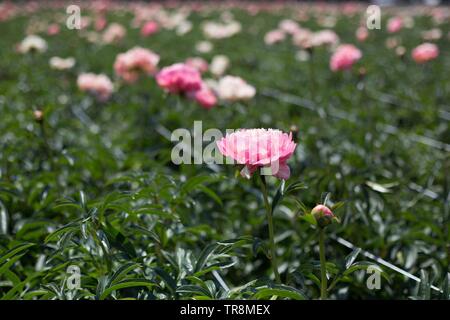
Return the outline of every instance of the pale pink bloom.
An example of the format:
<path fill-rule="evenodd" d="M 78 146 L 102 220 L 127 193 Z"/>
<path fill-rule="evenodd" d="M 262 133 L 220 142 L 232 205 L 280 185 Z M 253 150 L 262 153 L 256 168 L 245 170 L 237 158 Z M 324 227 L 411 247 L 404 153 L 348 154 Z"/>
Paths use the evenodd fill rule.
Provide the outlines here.
<path fill-rule="evenodd" d="M 313 32 L 312 32 L 308 29 L 300 28 L 294 35 L 293 33 L 292 40 L 293 44 L 299 47 L 306 49 L 311 48 L 313 45 Z"/>
<path fill-rule="evenodd" d="M 396 37 L 388 37 L 386 40 L 385 44 L 388 49 L 392 49 L 400 45 L 400 39 Z"/>
<path fill-rule="evenodd" d="M 211 108 L 217 104 L 217 98 L 213 90 L 212 90 L 208 87 L 206 83 L 202 82 L 200 89 L 198 90 L 188 92 L 187 95 L 190 98 L 195 100 L 198 104 L 207 109 Z"/>
<path fill-rule="evenodd" d="M 228 75 L 220 79 L 214 89 L 215 89 L 220 99 L 232 102 L 237 101 L 248 100 L 254 97 L 256 93 L 256 89 L 241 78 L 236 76 L 232 76 Z"/>
<path fill-rule="evenodd" d="M 81 91 L 87 91 L 92 93 L 101 101 L 106 101 L 111 95 L 113 91 L 113 85 L 110 79 L 106 75 L 102 74 L 97 75 L 92 73 L 83 73 L 78 76 L 77 83 L 78 86 Z"/>
<path fill-rule="evenodd" d="M 359 27 L 356 31 L 356 37 L 359 42 L 365 42 L 369 35 L 368 29 L 365 27 Z"/>
<path fill-rule="evenodd" d="M 171 93 L 186 93 L 191 91 L 195 91 L 201 89 L 202 81 L 200 73 L 194 68 L 183 63 L 178 63 L 164 68 L 156 75 L 156 80 L 158 85 Z"/>
<path fill-rule="evenodd" d="M 213 44 L 211 42 L 207 41 L 201 41 L 196 43 L 195 48 L 198 52 L 203 53 L 207 53 L 211 52 L 213 48 Z"/>
<path fill-rule="evenodd" d="M 104 29 L 106 27 L 107 23 L 107 21 L 105 17 L 103 16 L 99 16 L 95 21 L 95 29 L 96 31 L 100 31 Z"/>
<path fill-rule="evenodd" d="M 219 150 L 224 156 L 229 157 L 236 161 L 238 164 L 245 165 L 244 169 L 241 171 L 241 175 L 248 178 L 259 168 L 264 167 L 270 167 L 272 175 L 281 179 L 287 180 L 290 175 L 290 170 L 286 162 L 292 155 L 296 147 L 296 145 L 292 139 L 292 133 L 287 134 L 275 129 L 242 129 L 235 132 L 228 134 L 217 143 Z"/>
<path fill-rule="evenodd" d="M 207 71 L 209 66 L 207 61 L 200 57 L 191 57 L 186 59 L 185 64 L 192 67 L 196 69 L 201 73 L 203 73 Z"/>
<path fill-rule="evenodd" d="M 267 32 L 264 38 L 264 42 L 268 45 L 272 45 L 279 42 L 283 41 L 286 37 L 286 35 L 284 31 L 279 29 L 277 29 Z"/>
<path fill-rule="evenodd" d="M 439 50 L 437 46 L 437 45 L 430 43 L 424 43 L 420 45 L 413 49 L 412 53 L 412 57 L 415 62 L 421 64 L 427 62 L 436 58 L 439 56 Z"/>
<path fill-rule="evenodd" d="M 124 53 L 119 54 L 116 59 L 114 65 L 114 69 L 117 75 L 124 79 L 126 82 L 131 83 L 135 82 L 141 74 L 153 75 L 157 70 L 157 65 L 160 59 L 160 56 L 149 50 L 140 47 L 136 47 Z"/>
<path fill-rule="evenodd" d="M 294 35 L 300 28 L 297 22 L 294 21 L 289 19 L 285 19 L 280 22 L 278 27 L 283 31 L 289 34 Z"/>
<path fill-rule="evenodd" d="M 228 57 L 224 55 L 218 55 L 214 56 L 209 67 L 209 71 L 210 71 L 212 75 L 218 77 L 223 75 L 230 64 L 230 61 Z"/>
<path fill-rule="evenodd" d="M 433 28 L 433 29 L 425 31 L 422 32 L 422 38 L 427 41 L 439 40 L 442 36 L 442 30 L 438 28 Z"/>
<path fill-rule="evenodd" d="M 330 60 L 330 67 L 332 71 L 347 70 L 351 68 L 353 64 L 357 62 L 362 56 L 361 51 L 353 45 L 349 44 L 343 44 L 338 47 L 335 52 L 332 56 Z"/>
<path fill-rule="evenodd" d="M 215 22 L 211 21 L 207 21 L 203 26 L 203 32 L 206 37 L 210 39 L 221 39 L 228 38 L 240 32 L 242 27 L 240 23 L 235 21 L 231 21 L 224 23 Z"/>
<path fill-rule="evenodd" d="M 387 23 L 387 29 L 389 33 L 395 33 L 399 31 L 403 28 L 403 19 L 400 17 L 393 17 L 389 19 Z"/>
<path fill-rule="evenodd" d="M 338 43 L 339 42 L 339 38 L 337 34 L 334 31 L 330 30 L 322 30 L 312 34 L 311 45 L 315 47 L 326 45 L 334 45 Z"/>
<path fill-rule="evenodd" d="M 74 58 L 72 57 L 66 58 L 66 59 L 58 57 L 55 56 L 50 59 L 49 62 L 51 68 L 57 70 L 65 70 L 70 69 L 74 66 L 76 62 Z"/>
<path fill-rule="evenodd" d="M 54 24 L 49 25 L 47 29 L 47 34 L 50 35 L 56 35 L 60 32 L 60 28 L 58 24 L 54 23 Z"/>
<path fill-rule="evenodd" d="M 149 36 L 159 31 L 159 27 L 157 23 L 153 21 L 148 21 L 150 22 L 145 23 L 141 29 L 141 35 L 145 37 Z"/>
<path fill-rule="evenodd" d="M 111 43 L 116 43 L 120 41 L 125 37 L 126 33 L 126 29 L 121 25 L 117 23 L 112 23 L 107 27 L 102 36 L 103 41 L 108 44 Z"/>

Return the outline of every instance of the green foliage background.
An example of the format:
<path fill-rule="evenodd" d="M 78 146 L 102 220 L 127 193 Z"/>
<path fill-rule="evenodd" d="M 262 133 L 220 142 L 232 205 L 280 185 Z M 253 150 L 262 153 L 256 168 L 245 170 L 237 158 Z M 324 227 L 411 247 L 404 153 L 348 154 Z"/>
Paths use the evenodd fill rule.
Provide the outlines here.
<path fill-rule="evenodd" d="M 342 246 L 331 237 L 327 239 L 328 271 L 331 279 L 339 279 L 331 294 L 334 299 L 392 299 L 449 297 L 429 288 L 431 284 L 443 289 L 448 288 L 449 254 L 449 91 L 448 22 L 440 26 L 445 36 L 437 42 L 441 52 L 438 59 L 426 65 L 417 65 L 410 59 L 409 51 L 422 42 L 420 33 L 433 27 L 430 16 L 415 17 L 415 28 L 402 30 L 399 36 L 408 53 L 402 60 L 384 45 L 388 34 L 384 29 L 371 31 L 366 43 L 356 43 L 354 34 L 361 16 L 339 16 L 335 29 L 343 43 L 355 43 L 363 52 L 363 59 L 348 74 L 333 74 L 328 67 L 330 52 L 324 48 L 315 49 L 313 59 L 315 83 L 311 86 L 310 63 L 295 60 L 296 49 L 289 41 L 269 47 L 264 44 L 264 34 L 292 15 L 289 10 L 275 13 L 262 12 L 255 16 L 238 9 L 231 11 L 244 30 L 230 39 L 215 41 L 212 53 L 198 55 L 194 45 L 203 38 L 200 22 L 219 17 L 220 12 L 192 13 L 189 18 L 194 24 L 193 31 L 181 37 L 165 29 L 148 38 L 141 38 L 138 29 L 129 28 L 131 13 L 109 12 L 106 19 L 124 24 L 128 30 L 126 38 L 119 45 L 100 45 L 87 42 L 74 31 L 62 27 L 60 36 L 46 37 L 50 49 L 44 54 L 19 55 L 13 47 L 23 39 L 29 19 L 51 20 L 57 12 L 46 10 L 0 22 L 0 298 L 5 299 L 225 299 L 267 299 L 275 295 L 279 298 L 310 299 L 319 297 L 318 241 L 316 230 L 300 218 L 298 200 L 309 208 L 322 201 L 322 194 L 330 192 L 330 203 L 345 202 L 338 214 L 342 223 L 328 229 L 330 235 L 341 237 L 423 279 L 422 286 L 385 267 L 381 290 L 366 289 L 367 258 Z M 307 187 L 294 191 L 279 204 L 274 215 L 277 249 L 284 286 L 275 285 L 271 279 L 270 263 L 265 256 L 267 225 L 258 179 L 246 180 L 235 175 L 239 168 L 221 165 L 215 173 L 206 165 L 172 165 L 170 155 L 173 145 L 163 134 L 165 129 L 192 128 L 195 120 L 203 120 L 203 128 L 235 129 L 239 128 L 270 127 L 288 131 L 296 125 L 297 151 L 289 163 L 292 174 L 287 184 L 300 181 Z M 105 73 L 113 78 L 112 66 L 116 55 L 137 45 L 148 48 L 161 55 L 160 67 L 200 55 L 209 61 L 215 54 L 226 54 L 232 62 L 228 74 L 240 76 L 257 88 L 257 96 L 247 103 L 222 104 L 208 111 L 187 100 L 165 95 L 151 78 L 142 79 L 134 86 L 120 85 L 109 102 L 99 103 L 76 88 L 76 76 L 82 72 Z M 77 63 L 73 70 L 62 72 L 51 70 L 47 62 L 51 56 L 75 56 Z M 65 284 L 69 265 L 79 266 L 81 273 L 81 290 L 69 290 Z M 44 123 L 34 121 L 33 110 L 44 110 Z M 301 24 L 313 30 L 321 29 L 315 18 Z M 269 189 L 273 197 L 280 182 L 269 178 Z M 367 69 L 365 78 L 358 75 L 360 65 Z"/>

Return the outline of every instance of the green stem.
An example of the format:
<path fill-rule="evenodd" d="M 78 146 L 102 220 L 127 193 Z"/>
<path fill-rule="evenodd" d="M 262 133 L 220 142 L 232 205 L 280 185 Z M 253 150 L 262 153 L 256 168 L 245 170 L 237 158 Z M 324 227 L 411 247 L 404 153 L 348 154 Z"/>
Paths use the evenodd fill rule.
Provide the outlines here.
<path fill-rule="evenodd" d="M 264 176 L 260 174 L 262 189 L 263 196 L 267 214 L 269 234 L 270 250 L 270 258 L 272 266 L 276 281 L 279 284 L 281 284 L 281 280 L 280 275 L 278 271 L 278 266 L 276 257 L 275 246 L 274 235 L 273 220 L 272 209 L 269 203 L 268 196 L 267 188 L 265 178 Z"/>
<path fill-rule="evenodd" d="M 321 274 L 321 299 L 327 299 L 327 285 L 326 268 L 325 247 L 325 233 L 324 228 L 320 228 L 319 235 L 319 252 L 320 256 Z"/>
<path fill-rule="evenodd" d="M 310 87 L 311 93 L 310 91 L 311 97 L 311 101 L 314 102 L 315 102 L 315 79 L 314 60 L 314 53 L 313 49 L 311 49 L 308 51 L 310 55 L 309 60 L 310 81 L 310 83 L 311 89 Z"/>

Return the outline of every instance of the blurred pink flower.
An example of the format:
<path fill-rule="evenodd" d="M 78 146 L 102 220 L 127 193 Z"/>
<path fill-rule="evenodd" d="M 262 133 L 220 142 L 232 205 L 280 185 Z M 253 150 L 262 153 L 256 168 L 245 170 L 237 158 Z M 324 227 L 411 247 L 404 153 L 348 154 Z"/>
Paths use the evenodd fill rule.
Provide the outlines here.
<path fill-rule="evenodd" d="M 126 35 L 126 29 L 121 25 L 117 23 L 112 23 L 107 27 L 102 36 L 102 40 L 107 44 L 120 42 Z"/>
<path fill-rule="evenodd" d="M 278 28 L 287 33 L 292 35 L 296 33 L 300 29 L 299 24 L 295 21 L 289 19 L 285 19 L 280 22 Z"/>
<path fill-rule="evenodd" d="M 369 34 L 368 29 L 365 27 L 359 27 L 356 31 L 356 37 L 359 42 L 363 42 L 368 38 Z"/>
<path fill-rule="evenodd" d="M 54 23 L 50 25 L 49 25 L 47 29 L 47 34 L 50 35 L 55 35 L 59 34 L 60 30 L 60 28 L 58 24 Z"/>
<path fill-rule="evenodd" d="M 198 104 L 206 109 L 210 109 L 217 104 L 217 98 L 215 94 L 206 84 L 202 82 L 201 87 L 200 89 L 195 91 L 191 91 L 187 93 L 187 96 L 195 100 Z"/>
<path fill-rule="evenodd" d="M 157 65 L 160 59 L 160 56 L 149 50 L 140 47 L 136 47 L 131 49 L 124 53 L 119 54 L 116 59 L 114 65 L 114 69 L 117 75 L 124 79 L 126 82 L 131 83 L 135 82 L 139 77 L 141 73 L 149 75 L 156 73 L 157 69 Z"/>
<path fill-rule="evenodd" d="M 260 167 L 271 167 L 273 176 L 286 180 L 290 175 L 290 170 L 286 162 L 292 155 L 296 147 L 296 145 L 292 139 L 292 133 L 287 134 L 275 129 L 241 129 L 241 130 L 228 134 L 217 143 L 220 152 L 225 156 L 232 158 L 239 164 L 245 165 L 244 169 L 241 171 L 241 175 L 248 178 Z"/>
<path fill-rule="evenodd" d="M 389 19 L 387 23 L 387 29 L 389 33 L 395 33 L 399 31 L 403 28 L 403 19 L 400 17 L 393 17 Z"/>
<path fill-rule="evenodd" d="M 338 47 L 335 52 L 332 56 L 330 60 L 330 69 L 333 71 L 347 70 L 351 68 L 353 64 L 357 62 L 362 56 L 361 51 L 353 45 L 349 44 L 343 44 Z"/>
<path fill-rule="evenodd" d="M 106 27 L 107 23 L 107 21 L 105 17 L 104 16 L 100 16 L 96 18 L 95 23 L 95 28 L 97 31 L 101 31 L 102 30 Z"/>
<path fill-rule="evenodd" d="M 324 45 L 334 45 L 338 43 L 339 39 L 338 35 L 332 30 L 326 29 L 314 33 L 312 34 L 311 43 L 312 46 L 316 47 Z"/>
<path fill-rule="evenodd" d="M 284 31 L 280 29 L 274 29 L 276 30 L 272 30 L 265 34 L 264 41 L 267 45 L 271 45 L 282 41 L 286 38 L 286 35 Z"/>
<path fill-rule="evenodd" d="M 106 101 L 111 95 L 113 91 L 113 85 L 110 79 L 106 75 L 102 74 L 97 75 L 92 73 L 83 73 L 78 76 L 77 83 L 78 86 L 81 91 L 87 91 L 95 94 L 100 101 Z"/>
<path fill-rule="evenodd" d="M 201 73 L 207 72 L 209 67 L 207 61 L 200 57 L 191 57 L 186 59 L 185 64 L 194 68 L 200 72 Z"/>
<path fill-rule="evenodd" d="M 171 93 L 184 93 L 201 89 L 202 81 L 200 73 L 194 68 L 183 63 L 179 63 L 163 68 L 156 76 L 156 80 L 159 86 Z"/>
<path fill-rule="evenodd" d="M 421 64 L 427 62 L 436 58 L 439 56 L 439 50 L 437 46 L 437 45 L 430 43 L 423 43 L 412 50 L 412 57 L 415 62 Z"/>
<path fill-rule="evenodd" d="M 148 21 L 150 22 L 146 22 L 141 29 L 141 35 L 145 37 L 149 36 L 159 31 L 159 27 L 157 23 L 153 21 Z"/>

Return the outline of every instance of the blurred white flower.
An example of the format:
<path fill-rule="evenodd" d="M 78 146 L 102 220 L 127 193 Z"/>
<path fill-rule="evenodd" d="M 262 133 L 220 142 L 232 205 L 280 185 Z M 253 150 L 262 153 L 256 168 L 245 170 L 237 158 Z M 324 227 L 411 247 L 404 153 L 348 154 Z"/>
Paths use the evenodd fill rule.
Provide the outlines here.
<path fill-rule="evenodd" d="M 296 54 L 295 56 L 298 61 L 304 62 L 309 60 L 310 58 L 310 54 L 305 50 L 299 50 Z"/>
<path fill-rule="evenodd" d="M 198 41 L 195 47 L 196 50 L 201 53 L 207 53 L 211 52 L 213 48 L 213 44 L 211 42 L 207 41 L 200 41 L 199 43 Z"/>
<path fill-rule="evenodd" d="M 230 61 L 228 57 L 224 55 L 217 55 L 215 56 L 214 56 L 209 67 L 209 71 L 215 76 L 218 77 L 223 75 L 230 64 Z"/>
<path fill-rule="evenodd" d="M 256 89 L 241 78 L 239 77 L 227 75 L 219 80 L 216 86 L 212 86 L 216 91 L 220 99 L 227 101 L 233 101 L 248 100 L 254 97 L 256 93 Z"/>
<path fill-rule="evenodd" d="M 240 32 L 242 27 L 240 23 L 235 21 L 231 21 L 224 23 L 214 22 L 210 21 L 203 24 L 203 32 L 206 37 L 212 39 L 222 39 L 230 37 Z"/>
<path fill-rule="evenodd" d="M 191 31 L 192 29 L 192 23 L 189 21 L 186 20 L 179 23 L 176 29 L 176 34 L 180 36 L 184 35 Z"/>
<path fill-rule="evenodd" d="M 34 35 L 30 35 L 25 38 L 22 41 L 19 45 L 18 49 L 20 53 L 37 52 L 45 52 L 47 49 L 47 42 L 42 38 L 38 36 Z"/>
<path fill-rule="evenodd" d="M 71 69 L 75 64 L 75 59 L 72 57 L 65 58 L 55 57 L 57 56 L 50 58 L 49 63 L 51 68 L 57 70 L 64 70 Z"/>

